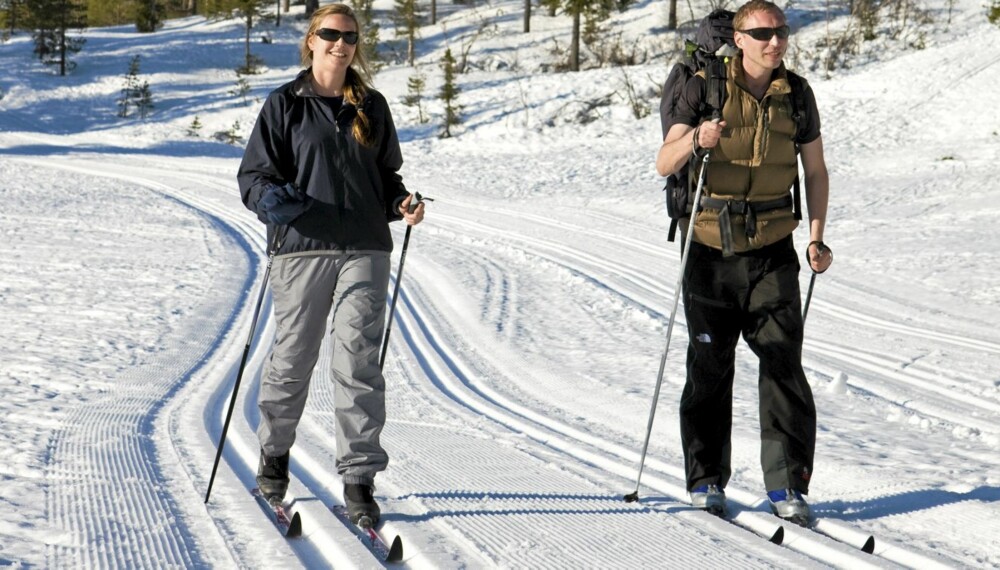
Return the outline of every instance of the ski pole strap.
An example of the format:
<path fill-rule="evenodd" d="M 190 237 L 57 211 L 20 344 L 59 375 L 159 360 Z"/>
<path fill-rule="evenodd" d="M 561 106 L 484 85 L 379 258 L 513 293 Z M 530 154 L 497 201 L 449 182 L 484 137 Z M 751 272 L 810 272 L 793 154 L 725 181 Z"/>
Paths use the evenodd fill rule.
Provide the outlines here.
<path fill-rule="evenodd" d="M 275 255 L 282 245 L 287 233 L 289 226 L 287 225 L 278 225 L 275 229 L 268 248 L 268 256 L 271 257 Z"/>
<path fill-rule="evenodd" d="M 832 249 L 827 246 L 823 241 L 815 240 L 809 242 L 806 249 L 805 254 L 808 268 L 812 269 L 811 260 L 809 253 L 810 248 L 814 245 L 816 245 L 819 251 L 829 251 L 832 255 Z M 818 272 L 812 271 L 815 273 L 822 273 Z"/>

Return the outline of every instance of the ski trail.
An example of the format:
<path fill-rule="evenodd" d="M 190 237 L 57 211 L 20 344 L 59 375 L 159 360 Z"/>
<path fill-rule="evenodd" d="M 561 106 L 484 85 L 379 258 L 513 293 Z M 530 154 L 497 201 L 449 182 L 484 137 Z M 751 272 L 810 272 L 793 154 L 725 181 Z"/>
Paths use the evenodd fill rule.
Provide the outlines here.
<path fill-rule="evenodd" d="M 551 462 L 557 464 L 582 463 L 577 474 L 596 469 L 604 475 L 590 474 L 590 480 L 603 483 L 609 479 L 619 481 L 628 476 L 633 466 L 623 462 L 634 463 L 637 458 L 634 452 L 582 432 L 559 421 L 543 416 L 507 399 L 487 388 L 476 378 L 480 375 L 445 345 L 439 332 L 435 331 L 421 308 L 403 295 L 402 303 L 405 308 L 405 317 L 401 318 L 400 329 L 428 377 L 438 389 L 455 402 L 478 414 L 492 419 L 516 434 L 524 434 L 543 449 L 532 452 L 541 457 L 566 455 L 563 459 Z M 823 562 L 845 564 L 848 560 L 857 567 L 864 567 L 869 560 L 840 543 L 824 541 L 821 537 L 806 532 L 794 550 Z M 671 499 L 682 501 L 686 494 L 678 468 L 672 468 L 654 460 L 649 462 L 651 468 L 646 479 L 646 486 L 668 494 Z M 750 527 L 769 524 L 770 516 L 746 511 L 735 517 L 737 521 Z M 725 525 L 706 514 L 682 508 L 688 516 L 703 517 L 705 525 Z M 608 502 L 617 504 L 623 515 L 633 508 L 621 502 L 620 494 L 601 497 Z M 529 492 L 522 498 L 540 500 L 545 498 L 545 493 Z M 535 489 L 552 481 L 550 475 L 534 482 Z M 483 458 L 468 458 L 469 463 L 481 463 Z M 517 446 L 522 449 L 531 448 L 525 440 Z M 593 554 L 603 560 L 608 551 Z M 671 550 L 671 556 L 684 554 Z M 678 504 L 672 503 L 670 509 L 675 510 Z M 498 480 L 491 483 L 499 486 L 502 481 Z"/>
<path fill-rule="evenodd" d="M 56 163 L 15 158 L 24 165 L 62 169 L 75 176 L 98 177 L 107 182 L 89 184 L 94 187 L 121 187 L 116 191 L 146 203 L 150 214 L 135 215 L 121 226 L 130 230 L 134 239 L 146 240 L 149 257 L 125 260 L 121 267 L 132 273 L 129 293 L 137 297 L 134 318 L 140 321 L 140 336 L 133 341 L 141 348 L 131 366 L 116 370 L 104 380 L 106 386 L 87 397 L 87 404 L 69 409 L 48 445 L 46 479 L 49 485 L 46 507 L 50 524 L 64 533 L 47 547 L 47 563 L 54 567 L 99 567 L 208 566 L 218 561 L 213 557 L 206 557 L 179 501 L 164 479 L 165 468 L 153 437 L 159 412 L 210 357 L 231 324 L 236 309 L 228 292 L 239 280 L 241 275 L 206 271 L 199 282 L 160 283 L 160 277 L 170 280 L 170 257 L 156 256 L 157 246 L 174 248 L 178 239 L 188 241 L 187 257 L 180 262 L 212 266 L 210 256 L 228 252 L 239 261 L 239 244 L 226 225 L 212 215 L 173 199 L 160 185 L 137 175 L 115 173 L 81 160 L 66 160 Z M 168 214 L 194 218 L 202 230 L 174 238 L 166 244 L 154 230 L 150 240 L 139 227 L 156 225 L 154 216 Z M 190 288 L 195 303 L 170 309 L 179 299 L 162 299 L 162 290 L 173 296 L 175 288 Z M 156 347 L 166 344 L 186 347 L 168 358 L 158 355 Z M 93 293 L 95 310 L 101 306 L 100 292 Z M 84 546 L 98 542 L 106 546 L 98 550 Z M 100 231 L 94 231 L 92 237 L 100 241 Z M 104 270 L 120 271 L 112 266 Z"/>
<path fill-rule="evenodd" d="M 509 416 L 478 405 L 475 400 L 457 396 L 437 370 L 426 377 L 393 366 L 389 373 L 390 419 L 384 434 L 393 465 L 377 482 L 388 531 L 421 538 L 416 543 L 440 544 L 443 536 L 455 544 L 437 551 L 419 551 L 411 564 L 426 563 L 426 567 L 505 566 L 513 562 L 546 569 L 593 564 L 641 565 L 647 554 L 638 550 L 632 560 L 628 545 L 646 543 L 669 548 L 671 560 L 692 564 L 713 550 L 714 537 L 724 536 L 746 546 L 744 552 L 733 554 L 712 553 L 712 557 L 732 559 L 734 567 L 755 567 L 774 556 L 769 545 L 727 526 L 706 529 L 701 526 L 701 513 L 688 512 L 681 518 L 666 516 L 659 510 L 626 505 L 617 494 L 608 494 L 608 476 L 574 460 L 568 465 L 564 454 L 524 439 L 522 429 L 511 429 Z M 333 448 L 332 393 L 328 371 L 329 350 L 324 347 L 314 380 L 306 425 L 309 435 L 300 445 L 316 453 Z M 415 355 L 423 370 L 456 364 L 438 364 L 440 356 L 415 340 L 411 301 L 404 295 L 396 309 L 405 308 L 407 315 L 398 322 L 400 335 L 410 347 L 419 346 Z M 463 476 L 459 481 L 450 473 L 461 464 Z M 620 535 L 621 528 L 630 528 L 628 537 Z M 447 450 L 434 443 L 447 441 Z M 531 530 L 557 528 L 559 532 Z"/>
<path fill-rule="evenodd" d="M 462 391 L 454 388 L 441 388 L 444 392 L 451 395 L 454 400 L 481 414 L 496 418 L 483 409 L 482 406 L 494 406 L 506 411 L 500 413 L 501 419 L 496 420 L 506 425 L 513 424 L 516 431 L 525 431 L 547 445 L 553 445 L 554 439 L 551 434 L 537 434 L 520 426 L 522 420 L 536 422 L 541 425 L 555 430 L 576 440 L 581 440 L 579 432 L 564 425 L 560 427 L 553 427 L 553 421 L 558 425 L 558 420 L 524 411 L 520 405 L 513 405 L 502 396 L 484 387 L 491 384 L 503 384 L 503 382 L 482 382 L 475 380 L 477 376 L 462 368 L 462 358 L 453 354 L 468 354 L 475 351 L 475 347 L 470 347 L 461 342 L 458 336 L 451 334 L 442 334 L 444 340 L 432 344 L 432 349 L 422 346 L 414 348 L 421 362 L 432 361 L 431 357 L 425 355 L 440 351 L 447 355 L 441 357 L 444 361 L 440 366 L 451 374 L 457 374 L 465 388 L 474 394 L 473 400 L 481 399 L 486 402 L 478 405 L 470 404 L 469 398 L 452 395 Z M 668 489 L 676 499 L 683 501 L 685 494 L 683 487 L 683 475 L 676 469 L 655 461 L 648 462 L 653 468 L 654 481 L 665 473 L 668 478 L 674 479 L 676 483 L 660 483 L 660 487 L 653 483 L 645 483 L 659 490 Z M 402 295 L 406 312 L 416 314 L 417 327 L 424 337 L 434 338 L 436 334 L 428 332 L 424 327 L 429 320 L 423 313 L 429 305 L 425 296 L 418 302 L 408 301 L 410 290 L 404 286 Z M 737 489 L 735 495 L 743 499 L 743 507 L 752 510 L 761 503 L 754 494 L 740 493 Z M 421 336 L 412 332 L 414 325 L 406 324 L 406 317 L 401 315 L 400 330 L 412 347 L 414 343 L 410 336 Z M 638 460 L 634 453 L 624 452 L 620 449 L 614 450 L 612 444 L 610 452 L 630 461 Z M 437 369 L 427 373 L 430 378 L 437 378 L 439 383 L 449 374 Z M 595 459 L 587 454 L 568 453 L 589 464 L 596 463 Z M 744 517 L 748 526 L 758 523 L 752 519 L 759 519 L 758 513 L 749 512 Z M 474 232 L 474 228 L 458 219 L 464 230 L 456 233 L 467 236 Z M 831 521 L 826 528 L 844 527 L 845 533 L 850 534 L 851 528 Z M 575 263 L 585 263 L 587 256 L 578 256 L 574 250 L 573 258 Z M 592 279 L 600 281 L 604 277 L 590 269 Z M 592 436 L 585 436 L 583 440 L 600 448 L 601 444 L 595 444 Z M 484 374 L 489 377 L 500 375 L 494 370 Z M 539 250 L 553 246 L 542 241 Z M 606 267 L 608 264 L 594 263 L 590 267 Z M 532 233 L 532 243 L 538 242 L 538 235 Z M 512 239 L 518 242 L 518 235 L 508 236 L 508 242 Z M 804 550 L 809 550 L 813 547 L 806 540 Z M 563 451 L 574 446 L 567 443 L 567 447 L 557 446 Z M 518 419 L 509 419 L 508 414 L 512 414 Z M 915 558 L 921 558 L 919 554 L 911 553 Z M 431 282 L 439 282 L 441 279 L 432 279 Z M 559 247 L 553 247 L 552 251 L 557 251 Z M 425 371 L 429 364 L 423 364 Z M 837 533 L 837 529 L 830 532 Z"/>
<path fill-rule="evenodd" d="M 979 432 L 993 433 L 997 432 L 995 418 L 1000 416 L 1000 402 L 985 400 L 979 391 L 964 393 L 958 386 L 973 386 L 977 385 L 949 369 L 922 364 L 918 367 L 909 367 L 890 356 L 844 346 L 830 340 L 816 341 L 808 336 L 804 346 L 807 366 L 828 370 L 843 370 L 861 373 L 852 385 L 892 403 L 907 402 L 907 406 L 944 421 Z M 580 275 L 628 302 L 634 303 L 647 314 L 665 320 L 663 302 L 672 295 L 663 282 L 657 282 L 626 265 L 619 258 L 613 274 L 606 269 L 611 266 L 609 258 L 581 251 L 567 256 L 567 245 L 544 238 L 538 232 L 527 236 L 504 230 L 506 247 L 515 247 L 529 255 L 535 255 Z M 930 328 L 899 323 L 839 304 L 813 300 L 812 318 L 830 319 L 863 327 L 869 330 L 889 332 L 919 339 L 927 339 L 961 348 L 1000 354 L 1000 344 L 987 340 L 975 339 Z M 569 231 L 567 235 L 585 231 L 624 248 L 635 246 L 634 240 L 624 239 L 613 234 L 539 216 L 506 210 L 505 215 L 533 221 L 540 225 Z M 465 236 L 482 234 L 499 238 L 501 231 L 446 214 L 440 214 L 436 217 L 451 228 L 461 228 L 456 234 Z M 970 406 L 981 411 L 982 418 L 962 412 Z M 926 394 L 925 398 L 913 400 L 914 388 Z M 680 327 L 685 326 L 682 311 L 677 321 Z"/>

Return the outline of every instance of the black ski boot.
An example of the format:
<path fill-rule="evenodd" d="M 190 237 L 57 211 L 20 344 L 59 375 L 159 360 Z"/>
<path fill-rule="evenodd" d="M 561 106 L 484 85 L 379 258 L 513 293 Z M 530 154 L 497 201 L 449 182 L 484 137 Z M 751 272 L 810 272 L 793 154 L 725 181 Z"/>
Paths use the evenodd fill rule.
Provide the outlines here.
<path fill-rule="evenodd" d="M 349 517 L 353 523 L 365 528 L 374 527 L 378 524 L 380 516 L 380 510 L 372 495 L 373 487 L 365 484 L 345 484 L 344 489 L 344 497 Z"/>
<path fill-rule="evenodd" d="M 256 482 L 261 493 L 270 504 L 280 504 L 286 493 L 289 481 L 288 470 L 290 453 L 288 452 L 280 456 L 274 457 L 267 456 L 261 449 L 260 459 Z"/>

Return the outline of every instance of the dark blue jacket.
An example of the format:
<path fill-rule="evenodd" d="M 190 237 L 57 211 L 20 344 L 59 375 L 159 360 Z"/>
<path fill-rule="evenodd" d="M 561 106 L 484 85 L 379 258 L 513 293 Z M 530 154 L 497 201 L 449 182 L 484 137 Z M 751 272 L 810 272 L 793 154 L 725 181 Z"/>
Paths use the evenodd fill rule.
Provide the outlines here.
<path fill-rule="evenodd" d="M 264 103 L 247 145 L 237 176 L 243 204 L 267 223 L 258 206 L 263 190 L 269 184 L 294 183 L 312 199 L 312 206 L 289 226 L 278 254 L 324 251 L 352 253 L 367 251 L 392 251 L 392 241 L 387 222 L 402 219 L 395 207 L 408 193 L 398 173 L 402 160 L 396 131 L 386 99 L 377 91 L 369 90 L 362 106 L 371 123 L 375 143 L 370 147 L 360 146 L 350 131 L 355 109 L 346 103 L 339 107 L 315 93 L 309 79 L 310 69 L 306 69 L 294 80 L 274 90 Z M 268 225 L 268 243 L 278 228 Z"/>

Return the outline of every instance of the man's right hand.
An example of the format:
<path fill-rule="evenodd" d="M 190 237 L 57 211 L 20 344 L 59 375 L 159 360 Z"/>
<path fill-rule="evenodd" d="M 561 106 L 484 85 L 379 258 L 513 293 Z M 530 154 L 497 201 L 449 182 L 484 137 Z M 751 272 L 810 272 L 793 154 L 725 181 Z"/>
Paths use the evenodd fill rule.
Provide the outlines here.
<path fill-rule="evenodd" d="M 695 131 L 696 141 L 696 147 L 700 149 L 702 148 L 711 149 L 716 147 L 722 135 L 723 130 L 726 125 L 725 121 L 718 122 L 710 121 L 703 121 Z"/>

